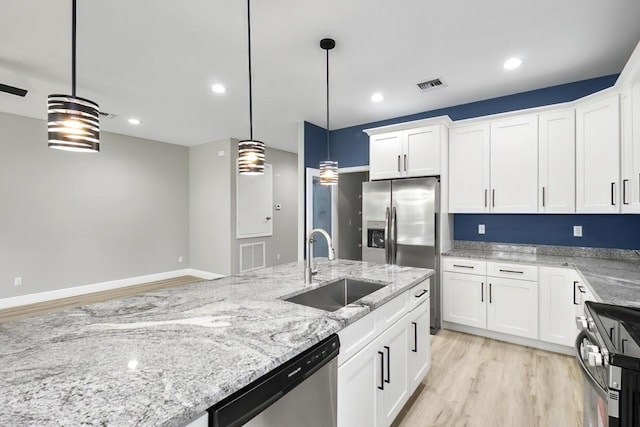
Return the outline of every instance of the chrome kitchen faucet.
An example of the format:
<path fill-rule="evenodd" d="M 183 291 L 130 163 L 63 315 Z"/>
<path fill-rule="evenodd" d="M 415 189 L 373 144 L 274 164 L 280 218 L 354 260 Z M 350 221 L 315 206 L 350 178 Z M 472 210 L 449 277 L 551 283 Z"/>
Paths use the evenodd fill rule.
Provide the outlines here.
<path fill-rule="evenodd" d="M 307 238 L 307 260 L 305 272 L 305 284 L 312 284 L 312 276 L 313 274 L 311 266 L 311 245 L 313 242 L 313 235 L 318 233 L 323 235 L 327 241 L 328 247 L 328 260 L 335 260 L 335 253 L 334 249 L 332 245 L 332 239 L 326 231 L 322 229 L 313 229 L 309 234 Z"/>

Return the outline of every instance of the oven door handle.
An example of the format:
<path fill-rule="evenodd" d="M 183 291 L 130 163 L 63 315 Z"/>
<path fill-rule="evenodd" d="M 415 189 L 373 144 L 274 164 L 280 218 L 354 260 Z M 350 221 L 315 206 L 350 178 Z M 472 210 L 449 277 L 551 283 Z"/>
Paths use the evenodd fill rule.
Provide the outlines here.
<path fill-rule="evenodd" d="M 580 365 L 581 369 L 588 379 L 591 386 L 595 388 L 599 393 L 606 400 L 608 395 L 607 390 L 603 388 L 601 384 L 596 380 L 586 365 L 580 353 L 580 347 L 584 338 L 589 339 L 590 335 L 586 333 L 583 329 L 578 335 L 576 339 L 575 346 L 576 358 Z"/>

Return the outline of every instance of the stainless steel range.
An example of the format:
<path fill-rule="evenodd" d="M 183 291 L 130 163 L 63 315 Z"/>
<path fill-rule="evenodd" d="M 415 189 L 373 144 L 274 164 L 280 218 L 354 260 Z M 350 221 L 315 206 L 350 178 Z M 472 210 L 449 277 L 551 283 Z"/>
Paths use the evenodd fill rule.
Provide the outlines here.
<path fill-rule="evenodd" d="M 576 320 L 580 332 L 576 340 L 576 356 L 581 366 L 584 379 L 584 427 L 606 426 L 613 427 L 623 427 L 640 426 L 640 308 L 618 306 L 587 301 L 584 307 L 585 315 L 579 315 Z"/>

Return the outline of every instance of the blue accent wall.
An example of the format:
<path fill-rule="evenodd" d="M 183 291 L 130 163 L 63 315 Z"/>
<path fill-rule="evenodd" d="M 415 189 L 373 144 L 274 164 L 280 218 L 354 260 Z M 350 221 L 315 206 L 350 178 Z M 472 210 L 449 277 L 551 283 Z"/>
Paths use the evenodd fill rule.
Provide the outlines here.
<path fill-rule="evenodd" d="M 318 169 L 320 161 L 327 160 L 327 146 L 326 142 L 327 138 L 327 134 L 326 129 L 305 121 L 304 124 L 304 160 L 305 168 L 308 167 Z"/>
<path fill-rule="evenodd" d="M 456 240 L 462 240 L 530 244 L 630 249 L 640 249 L 640 215 L 616 214 L 564 214 L 560 215 L 538 214 L 456 214 L 454 221 L 454 235 Z M 582 225 L 583 237 L 573 237 L 573 225 Z M 485 224 L 485 235 L 478 234 L 478 224 Z"/>
<path fill-rule="evenodd" d="M 616 74 L 597 78 L 545 88 L 471 103 L 434 110 L 346 128 L 330 131 L 330 138 L 332 159 L 337 160 L 340 167 L 364 166 L 369 164 L 369 146 L 368 135 L 362 130 L 383 126 L 434 117 L 448 115 L 453 121 L 548 105 L 572 101 L 612 86 L 619 75 Z"/>

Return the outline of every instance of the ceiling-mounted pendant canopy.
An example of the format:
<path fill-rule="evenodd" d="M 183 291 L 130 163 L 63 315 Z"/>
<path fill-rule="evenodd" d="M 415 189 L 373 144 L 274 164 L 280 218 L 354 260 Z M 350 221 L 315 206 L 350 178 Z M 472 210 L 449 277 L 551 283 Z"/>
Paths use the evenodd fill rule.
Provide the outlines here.
<path fill-rule="evenodd" d="M 240 174 L 251 175 L 258 175 L 264 173 L 265 152 L 265 147 L 264 142 L 253 139 L 253 121 L 252 98 L 252 72 L 251 49 L 251 32 L 250 9 L 250 0 L 247 0 L 247 21 L 248 35 L 247 39 L 248 47 L 249 102 L 250 136 L 249 140 L 243 140 L 239 142 L 238 150 L 238 170 Z"/>
<path fill-rule="evenodd" d="M 321 161 L 319 166 L 320 172 L 319 171 L 320 183 L 322 185 L 338 185 L 338 162 L 330 160 L 330 132 L 329 109 L 329 51 L 335 47 L 335 40 L 328 38 L 320 40 L 320 47 L 326 51 L 326 116 L 327 152 L 327 161 Z"/>
<path fill-rule="evenodd" d="M 90 100 L 82 98 L 76 96 L 76 0 L 72 0 L 72 95 L 53 94 L 48 96 L 47 108 L 48 118 L 48 147 L 56 149 L 81 152 L 99 152 L 100 148 L 99 139 L 99 109 L 98 104 Z"/>

